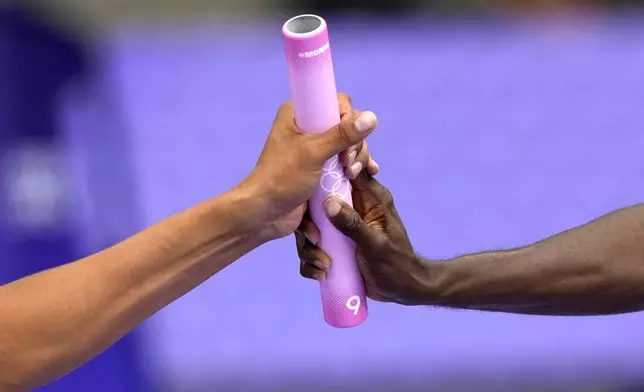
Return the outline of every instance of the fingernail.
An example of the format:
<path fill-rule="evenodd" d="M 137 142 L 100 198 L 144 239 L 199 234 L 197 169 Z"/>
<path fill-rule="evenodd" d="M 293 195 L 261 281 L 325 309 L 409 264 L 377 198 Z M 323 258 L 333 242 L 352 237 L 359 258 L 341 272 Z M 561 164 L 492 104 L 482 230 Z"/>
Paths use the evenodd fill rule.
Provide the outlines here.
<path fill-rule="evenodd" d="M 355 125 L 356 129 L 359 133 L 363 133 L 368 131 L 372 129 L 376 126 L 377 120 L 375 114 L 372 112 L 368 111 L 362 113 L 356 120 Z"/>
<path fill-rule="evenodd" d="M 338 201 L 333 198 L 329 198 L 324 204 L 325 211 L 328 217 L 334 217 L 339 213 L 341 209 L 341 205 L 339 201 Z"/>
<path fill-rule="evenodd" d="M 328 270 L 329 266 L 325 263 L 319 260 L 316 260 L 314 263 L 315 266 L 320 269 L 325 271 Z"/>
<path fill-rule="evenodd" d="M 373 175 L 377 174 L 379 172 L 380 168 L 378 164 L 375 160 L 371 159 L 370 164 L 371 167 L 370 174 Z"/>
<path fill-rule="evenodd" d="M 354 178 L 362 171 L 363 167 L 362 163 L 360 162 L 358 162 L 351 166 L 351 170 L 352 178 Z"/>
<path fill-rule="evenodd" d="M 357 151 L 354 151 L 349 155 L 347 164 L 351 164 L 355 159 L 357 155 Z"/>
<path fill-rule="evenodd" d="M 313 278 L 318 281 L 324 281 L 325 279 L 325 273 L 321 272 L 317 272 L 313 274 Z"/>
<path fill-rule="evenodd" d="M 310 233 L 304 232 L 303 234 L 307 240 L 313 244 L 313 245 L 317 246 L 319 239 L 318 234 L 314 232 Z"/>

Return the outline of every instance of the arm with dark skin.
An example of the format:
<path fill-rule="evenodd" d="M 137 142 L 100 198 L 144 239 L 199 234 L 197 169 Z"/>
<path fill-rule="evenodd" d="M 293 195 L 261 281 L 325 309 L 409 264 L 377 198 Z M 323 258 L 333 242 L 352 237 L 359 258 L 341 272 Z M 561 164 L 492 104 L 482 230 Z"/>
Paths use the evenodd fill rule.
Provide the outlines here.
<path fill-rule="evenodd" d="M 478 253 L 441 261 L 427 260 L 415 254 L 394 204 L 391 192 L 366 172 L 354 180 L 354 209 L 337 199 L 326 200 L 327 214 L 336 227 L 357 243 L 359 264 L 366 283 L 368 295 L 375 300 L 411 305 L 426 305 L 499 312 L 540 315 L 601 315 L 633 312 L 644 310 L 644 205 L 638 205 L 613 212 L 584 225 L 518 249 Z M 331 267 L 331 260 L 319 249 L 300 235 L 298 241 L 302 276 L 324 279 L 324 268 Z M 306 219 L 300 227 L 300 232 L 315 232 L 316 227 Z M 313 260 L 318 260 L 317 264 L 321 269 L 313 265 Z"/>

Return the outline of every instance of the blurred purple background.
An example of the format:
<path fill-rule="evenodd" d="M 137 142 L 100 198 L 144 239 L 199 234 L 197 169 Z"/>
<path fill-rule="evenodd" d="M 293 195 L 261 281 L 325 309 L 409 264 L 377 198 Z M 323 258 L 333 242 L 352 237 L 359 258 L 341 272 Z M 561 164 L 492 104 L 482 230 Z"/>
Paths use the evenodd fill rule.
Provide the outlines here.
<path fill-rule="evenodd" d="M 438 8 L 399 15 L 324 11 L 330 26 L 338 89 L 350 93 L 356 107 L 378 114 L 381 126 L 370 139 L 370 147 L 382 169 L 380 179 L 391 189 L 418 252 L 433 258 L 526 244 L 582 223 L 614 209 L 641 202 L 644 191 L 644 23 L 638 12 L 592 11 L 583 14 L 568 6 L 535 18 L 536 9 L 510 11 L 500 5 L 485 11 L 475 7 L 467 14 L 445 14 Z M 289 14 L 270 12 L 254 17 L 171 18 L 164 20 L 112 19 L 93 35 L 60 16 L 60 11 L 2 9 L 0 45 L 0 151 L 2 155 L 0 199 L 0 278 L 2 283 L 91 253 L 191 205 L 233 187 L 251 171 L 279 104 L 289 97 L 279 29 Z M 299 278 L 292 237 L 258 249 L 151 319 L 140 329 L 84 368 L 43 390 L 196 392 L 214 390 L 441 390 L 491 388 L 502 390 L 618 390 L 644 384 L 644 315 L 577 318 L 532 317 L 370 304 L 370 320 L 358 329 L 334 330 L 323 323 L 316 284 Z M 84 15 L 67 10 L 79 21 Z"/>

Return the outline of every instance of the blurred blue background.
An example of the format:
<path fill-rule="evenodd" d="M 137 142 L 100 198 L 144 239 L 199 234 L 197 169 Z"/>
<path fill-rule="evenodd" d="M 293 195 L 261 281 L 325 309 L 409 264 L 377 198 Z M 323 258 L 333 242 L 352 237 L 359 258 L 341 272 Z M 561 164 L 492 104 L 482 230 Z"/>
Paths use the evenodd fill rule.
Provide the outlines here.
<path fill-rule="evenodd" d="M 232 187 L 252 170 L 279 104 L 289 98 L 280 32 L 282 22 L 300 12 L 319 12 L 329 23 L 338 89 L 352 95 L 355 107 L 378 114 L 380 127 L 369 145 L 382 170 L 380 180 L 391 188 L 417 250 L 431 259 L 526 244 L 582 223 L 614 209 L 641 202 L 644 189 L 644 15 L 633 1 L 367 1 L 184 0 L 96 1 L 68 0 L 51 2 L 25 1 L 0 5 L 0 273 L 2 283 L 79 258 L 114 243 L 171 214 Z M 160 313 L 95 360 L 42 391 L 202 392 L 209 391 L 502 390 L 635 391 L 644 386 L 644 314 L 581 318 L 532 317 L 370 304 L 370 320 L 358 329 L 334 330 L 322 322 L 317 285 L 299 278 L 292 237 L 259 248 Z"/>

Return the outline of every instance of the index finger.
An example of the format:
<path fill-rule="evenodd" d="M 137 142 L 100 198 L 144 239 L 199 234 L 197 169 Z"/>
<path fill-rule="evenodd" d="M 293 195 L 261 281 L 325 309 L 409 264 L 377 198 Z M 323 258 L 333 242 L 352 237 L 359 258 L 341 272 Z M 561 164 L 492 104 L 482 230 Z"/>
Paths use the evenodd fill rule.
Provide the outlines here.
<path fill-rule="evenodd" d="M 285 122 L 291 122 L 295 125 L 294 117 L 294 113 L 293 102 L 290 100 L 281 104 L 275 117 L 274 124 Z"/>

